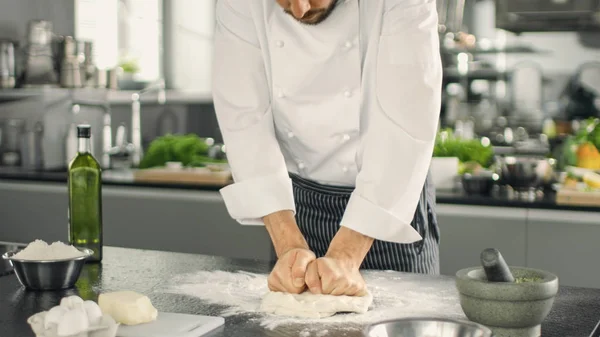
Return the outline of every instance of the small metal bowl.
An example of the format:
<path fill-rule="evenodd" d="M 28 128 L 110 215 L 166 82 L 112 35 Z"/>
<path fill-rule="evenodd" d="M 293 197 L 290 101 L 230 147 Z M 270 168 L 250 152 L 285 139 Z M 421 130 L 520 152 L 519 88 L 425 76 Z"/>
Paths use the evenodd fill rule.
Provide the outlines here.
<path fill-rule="evenodd" d="M 93 254 L 92 250 L 85 248 L 76 248 L 86 255 L 70 259 L 56 260 L 26 260 L 14 258 L 18 251 L 9 252 L 2 255 L 3 259 L 8 260 L 13 267 L 16 275 L 21 284 L 25 287 L 32 290 L 58 290 L 72 288 L 75 284 L 79 277 L 86 260 Z"/>
<path fill-rule="evenodd" d="M 497 174 L 483 175 L 474 175 L 469 173 L 465 173 L 461 178 L 461 182 L 464 190 L 468 195 L 479 195 L 486 196 L 490 195 L 492 191 L 494 186 L 497 182 L 499 180 L 499 176 Z"/>
<path fill-rule="evenodd" d="M 368 326 L 365 332 L 365 337 L 421 337 L 425 336 L 432 337 L 492 337 L 492 331 L 488 328 L 477 323 L 437 318 L 408 318 L 404 319 L 397 319 L 379 323 Z"/>

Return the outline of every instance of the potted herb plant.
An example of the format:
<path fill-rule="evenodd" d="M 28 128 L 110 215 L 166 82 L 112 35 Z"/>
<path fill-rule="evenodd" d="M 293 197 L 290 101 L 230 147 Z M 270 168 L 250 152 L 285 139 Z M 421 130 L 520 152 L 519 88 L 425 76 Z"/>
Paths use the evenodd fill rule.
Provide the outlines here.
<path fill-rule="evenodd" d="M 431 166 L 431 172 L 434 185 L 437 189 L 453 189 L 456 184 L 456 177 L 461 174 L 468 172 L 475 171 L 481 168 L 489 168 L 493 162 L 493 148 L 488 144 L 484 144 L 478 139 L 464 139 L 453 136 L 451 131 L 446 130 L 439 133 L 435 144 Z"/>

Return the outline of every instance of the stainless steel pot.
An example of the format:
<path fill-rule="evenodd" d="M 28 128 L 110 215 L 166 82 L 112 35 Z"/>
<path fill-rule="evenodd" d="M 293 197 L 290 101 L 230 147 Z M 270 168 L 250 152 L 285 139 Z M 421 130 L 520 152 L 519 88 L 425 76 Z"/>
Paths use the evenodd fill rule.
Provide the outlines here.
<path fill-rule="evenodd" d="M 505 157 L 496 157 L 497 170 L 500 175 L 500 184 L 509 186 L 518 191 L 525 191 L 537 188 L 541 186 L 545 182 L 552 179 L 553 165 L 549 160 L 544 158 L 507 156 Z"/>

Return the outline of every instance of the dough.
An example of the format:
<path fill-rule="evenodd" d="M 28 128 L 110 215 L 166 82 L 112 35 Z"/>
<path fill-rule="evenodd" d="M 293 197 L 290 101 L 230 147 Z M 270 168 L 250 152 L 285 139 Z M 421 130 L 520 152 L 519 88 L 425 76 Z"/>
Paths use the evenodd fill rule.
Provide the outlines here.
<path fill-rule="evenodd" d="M 361 313 L 366 313 L 373 301 L 373 295 L 369 292 L 364 296 L 341 296 L 314 294 L 307 291 L 300 294 L 294 294 L 279 292 L 269 292 L 264 296 L 261 304 L 260 311 L 279 315 L 309 318 L 322 318 L 332 316 L 338 313 L 346 312 Z"/>

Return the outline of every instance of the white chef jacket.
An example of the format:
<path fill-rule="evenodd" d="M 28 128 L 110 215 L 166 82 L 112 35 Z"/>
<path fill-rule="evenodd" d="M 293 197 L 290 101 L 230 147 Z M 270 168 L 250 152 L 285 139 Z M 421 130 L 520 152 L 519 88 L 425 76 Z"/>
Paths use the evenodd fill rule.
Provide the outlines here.
<path fill-rule="evenodd" d="M 355 186 L 340 224 L 375 239 L 401 243 L 416 242 L 422 238 L 411 225 L 431 160 L 440 112 L 442 71 L 439 49 L 438 22 L 435 0 L 362 0 L 341 0 L 330 17 L 318 25 L 304 25 L 284 12 L 275 0 L 219 0 L 217 4 L 213 78 L 213 97 L 217 116 L 226 147 L 234 183 L 220 190 L 229 214 L 241 224 L 263 224 L 261 217 L 280 210 L 295 210 L 290 172 L 323 184 Z"/>

